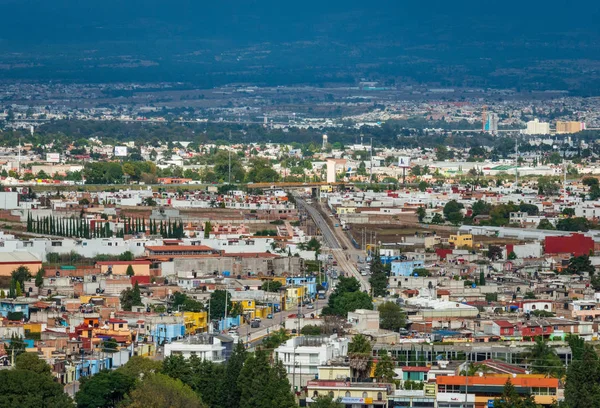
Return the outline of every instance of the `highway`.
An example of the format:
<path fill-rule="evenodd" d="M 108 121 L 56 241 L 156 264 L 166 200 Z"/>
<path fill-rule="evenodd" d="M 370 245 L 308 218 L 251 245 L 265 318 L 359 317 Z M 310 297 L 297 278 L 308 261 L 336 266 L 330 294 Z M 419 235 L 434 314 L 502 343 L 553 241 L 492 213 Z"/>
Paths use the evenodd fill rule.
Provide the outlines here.
<path fill-rule="evenodd" d="M 357 257 L 362 252 L 355 249 L 352 244 L 343 231 L 339 228 L 331 227 L 324 218 L 320 211 L 312 205 L 307 203 L 297 195 L 294 195 L 296 202 L 299 209 L 304 208 L 311 217 L 317 226 L 321 231 L 325 245 L 329 248 L 341 271 L 348 275 L 355 277 L 359 282 L 363 291 L 370 292 L 370 285 L 368 281 L 368 277 L 363 277 L 358 270 L 355 261 Z"/>

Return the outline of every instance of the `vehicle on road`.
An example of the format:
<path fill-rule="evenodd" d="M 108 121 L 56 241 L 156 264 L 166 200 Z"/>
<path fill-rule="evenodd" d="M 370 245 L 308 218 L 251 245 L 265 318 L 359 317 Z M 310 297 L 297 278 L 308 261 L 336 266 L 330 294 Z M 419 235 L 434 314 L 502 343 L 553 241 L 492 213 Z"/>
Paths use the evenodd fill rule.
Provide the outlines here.
<path fill-rule="evenodd" d="M 267 319 L 273 319 L 273 314 L 268 314 L 267 317 Z"/>
<path fill-rule="evenodd" d="M 320 299 L 325 299 L 326 295 L 326 292 L 324 290 L 320 290 L 322 291 L 319 291 L 317 296 L 319 300 Z"/>
<path fill-rule="evenodd" d="M 314 305 L 312 304 L 308 304 L 307 307 L 307 309 L 314 309 Z"/>
<path fill-rule="evenodd" d="M 252 321 L 250 325 L 252 329 L 253 328 L 257 328 L 260 327 L 260 321 L 253 320 L 255 321 Z"/>
<path fill-rule="evenodd" d="M 255 321 L 256 321 L 260 323 L 261 321 L 261 319 L 257 317 L 252 320 Z"/>

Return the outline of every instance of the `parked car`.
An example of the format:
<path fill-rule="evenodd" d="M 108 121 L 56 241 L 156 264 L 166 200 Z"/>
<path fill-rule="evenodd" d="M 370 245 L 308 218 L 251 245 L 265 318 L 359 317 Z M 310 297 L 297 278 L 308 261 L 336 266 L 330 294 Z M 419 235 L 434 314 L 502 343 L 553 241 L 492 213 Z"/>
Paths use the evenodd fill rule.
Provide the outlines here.
<path fill-rule="evenodd" d="M 255 320 L 253 321 L 252 321 L 250 325 L 252 329 L 253 328 L 257 328 L 260 327 L 260 322 Z"/>
<path fill-rule="evenodd" d="M 267 317 L 267 319 L 273 319 L 273 314 L 268 314 Z"/>
<path fill-rule="evenodd" d="M 307 309 L 314 309 L 314 305 L 312 304 L 308 304 L 307 307 Z"/>

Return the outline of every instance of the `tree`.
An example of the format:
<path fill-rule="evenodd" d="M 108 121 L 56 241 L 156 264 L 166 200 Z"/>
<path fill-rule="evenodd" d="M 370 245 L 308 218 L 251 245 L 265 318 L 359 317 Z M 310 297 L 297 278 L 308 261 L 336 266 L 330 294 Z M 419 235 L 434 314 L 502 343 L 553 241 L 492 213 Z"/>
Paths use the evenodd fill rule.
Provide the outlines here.
<path fill-rule="evenodd" d="M 247 353 L 244 345 L 240 340 L 234 348 L 225 368 L 225 372 L 223 386 L 221 391 L 222 395 L 221 398 L 224 407 L 235 408 L 239 408 L 240 404 L 241 390 L 239 386 L 239 381 L 240 375 L 247 357 Z"/>
<path fill-rule="evenodd" d="M 493 408 L 539 408 L 540 406 L 536 404 L 531 393 L 530 395 L 522 396 L 518 394 L 514 386 L 509 379 L 507 379 L 501 397 L 494 400 Z"/>
<path fill-rule="evenodd" d="M 564 374 L 564 365 L 556 353 L 554 349 L 549 346 L 547 342 L 541 336 L 535 337 L 535 343 L 529 350 L 527 354 L 527 358 L 530 363 L 530 367 L 534 373 L 550 375 L 557 378 L 561 378 Z"/>
<path fill-rule="evenodd" d="M 461 211 L 464 207 L 463 204 L 458 203 L 456 200 L 449 200 L 445 205 L 443 209 L 443 213 L 445 218 L 449 221 L 453 223 L 457 223 L 462 221 L 463 216 Z"/>
<path fill-rule="evenodd" d="M 356 375 L 355 377 L 362 377 L 367 371 L 371 363 L 371 355 L 372 347 L 368 339 L 363 334 L 357 334 L 352 339 L 348 347 L 348 355 L 350 359 L 349 364 Z"/>
<path fill-rule="evenodd" d="M 509 260 L 513 260 L 517 259 L 517 256 L 514 251 L 512 251 L 508 254 L 507 259 Z"/>
<path fill-rule="evenodd" d="M 565 398 L 566 406 L 570 408 L 579 408 L 598 407 L 598 401 L 600 401 L 600 363 L 597 354 L 592 345 L 588 344 L 582 344 L 578 341 L 572 339 L 569 343 L 573 353 L 573 360 L 566 371 Z"/>
<path fill-rule="evenodd" d="M 587 232 L 590 228 L 590 223 L 588 219 L 583 217 L 573 217 L 569 218 L 560 219 L 556 224 L 556 229 L 561 231 L 582 232 Z"/>
<path fill-rule="evenodd" d="M 555 229 L 554 225 L 547 219 L 545 218 L 541 220 L 540 219 L 539 225 L 538 223 L 537 229 L 551 230 L 555 230 Z"/>
<path fill-rule="evenodd" d="M 560 186 L 555 182 L 553 178 L 546 176 L 542 176 L 538 178 L 538 193 L 541 195 L 552 196 L 557 194 L 560 190 Z"/>
<path fill-rule="evenodd" d="M 126 408 L 161 408 L 165 407 L 174 408 L 202 408 L 206 407 L 196 393 L 188 386 L 181 381 L 162 374 L 154 374 L 145 377 L 135 388 L 131 393 L 124 406 Z"/>
<path fill-rule="evenodd" d="M 322 330 L 320 325 L 307 325 L 303 326 L 300 333 L 305 336 L 319 336 L 322 334 Z"/>
<path fill-rule="evenodd" d="M 416 213 L 418 217 L 419 222 L 423 222 L 423 218 L 424 219 L 426 215 L 426 211 L 424 207 L 420 206 L 417 210 Z"/>
<path fill-rule="evenodd" d="M 248 357 L 240 373 L 238 381 L 238 385 L 240 393 L 240 408 L 269 408 L 274 407 L 287 408 L 291 408 L 296 406 L 294 397 L 284 368 L 281 362 L 277 361 L 273 367 L 270 366 L 267 354 L 264 350 L 259 349 L 254 354 Z"/>
<path fill-rule="evenodd" d="M 279 290 L 283 285 L 281 282 L 273 280 L 267 280 L 262 282 L 264 283 L 261 285 L 261 289 L 268 292 L 277 293 L 279 292 Z"/>
<path fill-rule="evenodd" d="M 394 379 L 396 375 L 394 371 L 394 362 L 386 352 L 381 356 L 380 356 L 375 366 L 375 370 L 374 375 L 378 382 L 393 383 Z"/>
<path fill-rule="evenodd" d="M 471 208 L 472 210 L 472 216 L 474 217 L 480 215 L 489 215 L 490 212 L 492 207 L 491 205 L 487 203 L 482 200 L 478 200 L 475 204 L 473 204 Z"/>
<path fill-rule="evenodd" d="M 17 269 L 13 270 L 11 274 L 11 278 L 15 283 L 19 283 L 21 288 L 23 288 L 26 281 L 30 279 L 31 275 L 30 271 L 27 267 L 23 266 L 19 266 Z"/>
<path fill-rule="evenodd" d="M 126 311 L 131 311 L 133 306 L 143 306 L 141 299 L 141 295 L 138 283 L 136 282 L 133 289 L 128 288 L 122 292 L 120 297 L 121 305 L 122 309 Z"/>
<path fill-rule="evenodd" d="M 105 339 L 102 343 L 102 351 L 106 353 L 113 353 L 117 351 L 119 346 L 118 342 L 113 338 Z"/>
<path fill-rule="evenodd" d="M 343 408 L 346 406 L 341 403 L 339 398 L 335 401 L 330 395 L 320 395 L 315 398 L 312 398 L 313 402 L 309 403 L 311 408 Z"/>
<path fill-rule="evenodd" d="M 210 238 L 210 234 L 212 230 L 212 227 L 210 221 L 206 221 L 204 227 L 204 239 L 208 239 Z"/>
<path fill-rule="evenodd" d="M 442 214 L 436 213 L 432 218 L 431 224 L 442 224 L 444 221 L 441 215 Z"/>
<path fill-rule="evenodd" d="M 493 261 L 495 261 L 499 259 L 502 259 L 502 250 L 499 246 L 493 245 L 489 245 L 487 253 L 487 257 Z"/>
<path fill-rule="evenodd" d="M 18 370 L 26 370 L 34 372 L 38 374 L 47 375 L 51 375 L 51 367 L 35 353 L 26 352 L 19 355 L 16 359 L 16 364 L 15 368 Z"/>
<path fill-rule="evenodd" d="M 35 286 L 39 288 L 43 286 L 44 278 L 45 274 L 45 270 L 42 268 L 40 268 L 36 274 L 35 279 Z"/>
<path fill-rule="evenodd" d="M 173 296 L 172 301 L 173 301 L 172 305 L 173 309 L 191 312 L 200 312 L 204 310 L 204 305 L 200 302 L 192 298 L 185 294 L 180 292 L 176 292 Z"/>
<path fill-rule="evenodd" d="M 438 145 L 436 148 L 436 160 L 439 161 L 445 161 L 452 157 L 451 156 L 449 152 L 447 147 L 444 145 Z"/>
<path fill-rule="evenodd" d="M 372 300 L 368 294 L 360 291 L 360 283 L 353 277 L 346 277 L 340 276 L 336 288 L 329 297 L 328 306 L 323 310 L 323 314 L 335 315 L 339 316 L 346 317 L 348 312 L 358 309 L 367 309 L 372 310 Z"/>
<path fill-rule="evenodd" d="M 370 269 L 371 273 L 371 277 L 369 278 L 369 282 L 371 285 L 373 296 L 387 296 L 388 279 L 387 275 L 378 252 L 372 258 Z"/>
<path fill-rule="evenodd" d="M 582 255 L 575 257 L 571 257 L 567 268 L 567 272 L 571 274 L 575 274 L 580 275 L 586 272 L 590 274 L 594 274 L 595 269 L 591 262 L 589 255 Z"/>
<path fill-rule="evenodd" d="M 218 320 L 224 318 L 226 314 L 226 307 L 227 309 L 227 315 L 231 315 L 232 307 L 231 296 L 224 290 L 215 290 L 210 297 L 210 320 Z"/>
<path fill-rule="evenodd" d="M 133 379 L 138 379 L 148 375 L 161 372 L 162 366 L 162 362 L 153 360 L 152 359 L 140 356 L 132 356 L 125 365 L 119 367 L 116 371 L 129 377 Z"/>
<path fill-rule="evenodd" d="M 63 408 L 72 406 L 72 402 L 70 398 L 64 391 L 62 385 L 54 381 L 51 375 L 38 373 L 30 370 L 14 369 L 16 370 L 0 370 L 0 407 L 29 408 Z"/>
<path fill-rule="evenodd" d="M 78 408 L 94 408 L 99 407 L 116 408 L 118 405 L 133 388 L 136 380 L 136 378 L 128 376 L 122 372 L 116 371 L 103 370 L 93 376 L 83 377 L 81 383 L 79 390 L 74 397 Z"/>
<path fill-rule="evenodd" d="M 562 211 L 562 215 L 563 215 L 570 218 L 575 216 L 575 210 L 572 208 L 564 208 Z"/>
<path fill-rule="evenodd" d="M 21 287 L 21 286 L 20 282 L 16 281 L 15 286 L 15 296 L 17 297 L 21 297 L 23 294 Z"/>
<path fill-rule="evenodd" d="M 479 286 L 485 286 L 486 282 L 485 278 L 485 274 L 483 270 L 481 270 L 479 276 Z"/>
<path fill-rule="evenodd" d="M 134 270 L 131 264 L 127 267 L 126 271 L 126 275 L 130 277 L 134 276 L 135 274 Z"/>
<path fill-rule="evenodd" d="M 380 315 L 380 327 L 386 330 L 397 331 L 401 328 L 405 327 L 406 323 L 405 315 L 402 309 L 394 302 L 384 302 L 378 306 L 378 310 Z"/>

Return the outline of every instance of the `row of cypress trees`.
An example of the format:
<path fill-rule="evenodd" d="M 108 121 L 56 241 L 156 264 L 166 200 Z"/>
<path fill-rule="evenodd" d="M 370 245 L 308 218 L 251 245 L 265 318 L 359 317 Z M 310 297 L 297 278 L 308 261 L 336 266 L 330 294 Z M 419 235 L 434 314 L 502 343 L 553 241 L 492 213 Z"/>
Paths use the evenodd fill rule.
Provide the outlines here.
<path fill-rule="evenodd" d="M 30 212 L 27 218 L 27 232 L 66 237 L 84 238 L 88 239 L 93 238 L 103 238 L 112 237 L 113 234 L 108 223 L 101 226 L 96 224 L 93 230 L 88 222 L 82 218 L 78 219 L 74 218 L 61 218 L 49 216 L 33 218 Z M 164 238 L 181 238 L 185 236 L 183 221 L 161 221 L 151 220 L 147 228 L 146 224 L 146 220 L 142 218 L 133 218 L 129 217 L 123 221 L 124 226 L 115 235 L 122 238 L 126 234 L 131 234 L 148 231 L 152 235 L 160 235 Z"/>

